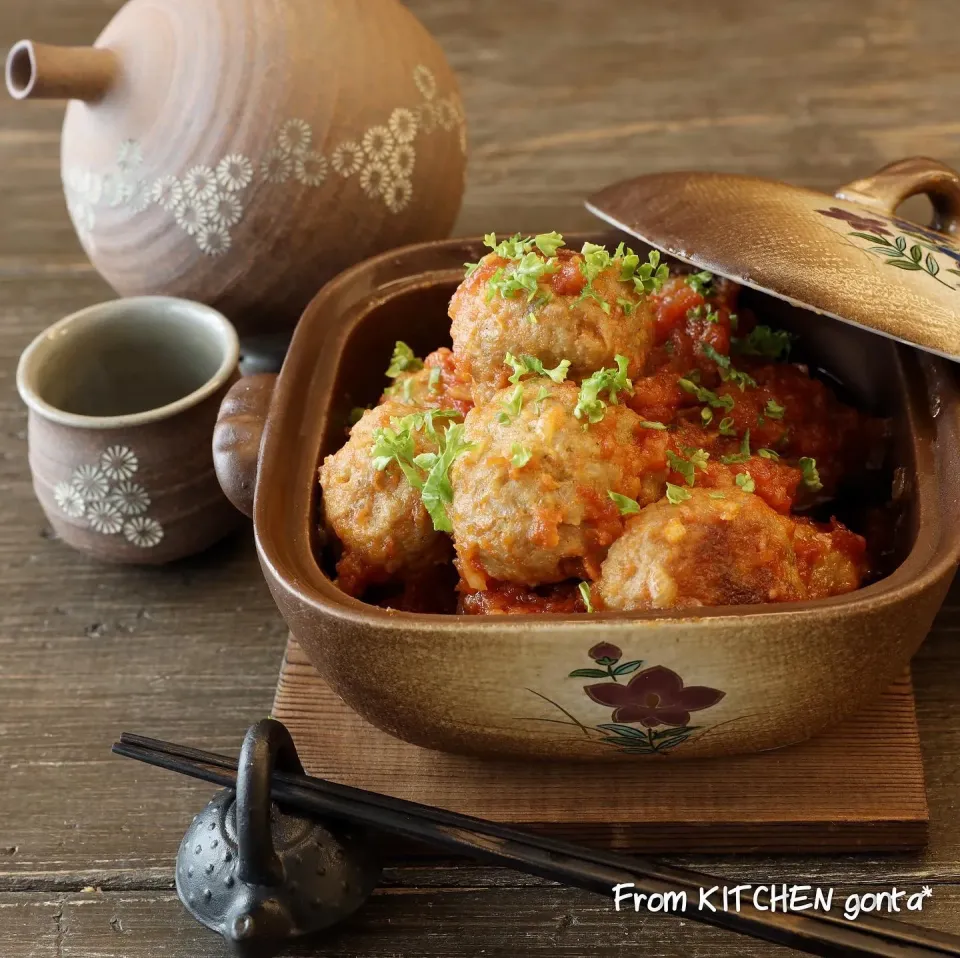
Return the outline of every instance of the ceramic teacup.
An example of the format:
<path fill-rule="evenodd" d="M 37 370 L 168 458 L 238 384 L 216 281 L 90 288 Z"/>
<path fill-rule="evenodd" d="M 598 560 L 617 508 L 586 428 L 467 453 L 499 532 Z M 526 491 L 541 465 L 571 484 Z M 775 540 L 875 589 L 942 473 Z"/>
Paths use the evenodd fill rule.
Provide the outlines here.
<path fill-rule="evenodd" d="M 62 319 L 36 338 L 22 355 L 17 372 L 18 391 L 29 408 L 28 427 L 29 456 L 35 492 L 56 533 L 71 546 L 103 559 L 121 562 L 158 564 L 193 554 L 215 543 L 236 524 L 236 513 L 223 496 L 213 469 L 211 438 L 221 400 L 237 376 L 239 346 L 236 331 L 225 317 L 207 306 L 168 297 L 140 297 L 99 304 Z"/>

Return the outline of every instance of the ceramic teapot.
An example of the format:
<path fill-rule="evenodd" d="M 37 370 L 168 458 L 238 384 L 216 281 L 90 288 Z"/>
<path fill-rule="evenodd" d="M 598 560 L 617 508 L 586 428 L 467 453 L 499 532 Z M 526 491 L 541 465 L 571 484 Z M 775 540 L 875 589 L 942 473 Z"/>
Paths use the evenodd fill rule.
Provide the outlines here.
<path fill-rule="evenodd" d="M 14 97 L 69 99 L 62 137 L 62 177 L 71 218 L 85 251 L 104 278 L 122 295 L 165 294 L 205 302 L 229 316 L 243 335 L 291 328 L 321 283 L 349 265 L 394 246 L 444 236 L 451 230 L 462 198 L 466 148 L 465 122 L 456 80 L 437 42 L 398 0 L 130 0 L 90 48 L 51 47 L 23 40 L 11 49 L 6 66 L 7 88 Z"/>

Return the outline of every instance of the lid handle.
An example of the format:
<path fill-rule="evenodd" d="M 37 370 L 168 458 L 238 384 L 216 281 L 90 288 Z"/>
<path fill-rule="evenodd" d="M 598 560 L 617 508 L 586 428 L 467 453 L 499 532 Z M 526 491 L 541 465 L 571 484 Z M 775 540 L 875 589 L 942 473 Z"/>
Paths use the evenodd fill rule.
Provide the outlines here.
<path fill-rule="evenodd" d="M 847 184 L 836 191 L 837 197 L 869 208 L 883 214 L 892 215 L 900 204 L 912 195 L 925 194 L 930 200 L 935 211 L 931 228 L 951 236 L 960 235 L 960 174 L 944 164 L 926 157 L 914 157 L 892 163 L 871 176 Z"/>

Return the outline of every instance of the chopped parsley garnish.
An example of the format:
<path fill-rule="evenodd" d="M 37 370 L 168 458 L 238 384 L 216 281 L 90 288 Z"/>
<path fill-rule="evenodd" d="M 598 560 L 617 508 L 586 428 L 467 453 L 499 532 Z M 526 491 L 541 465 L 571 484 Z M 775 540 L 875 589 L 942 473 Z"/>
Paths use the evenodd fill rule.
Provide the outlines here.
<path fill-rule="evenodd" d="M 543 386 L 539 389 L 535 402 L 535 408 L 538 415 L 541 410 L 543 401 L 550 396 L 550 391 L 547 387 Z"/>
<path fill-rule="evenodd" d="M 719 431 L 722 436 L 734 437 L 736 433 L 734 426 L 734 421 L 732 417 L 724 417 L 719 424 Z"/>
<path fill-rule="evenodd" d="M 508 351 L 505 355 L 504 362 L 514 370 L 508 381 L 514 384 L 518 383 L 523 376 L 531 374 L 549 377 L 554 383 L 560 383 L 564 381 L 571 364 L 569 360 L 563 360 L 553 369 L 548 370 L 538 358 L 524 354 L 519 357 L 515 357 Z"/>
<path fill-rule="evenodd" d="M 715 491 L 708 494 L 711 499 L 724 499 L 726 498 L 724 493 Z"/>
<path fill-rule="evenodd" d="M 702 353 L 717 364 L 722 379 L 726 382 L 732 382 L 743 391 L 748 387 L 754 388 L 758 383 L 748 374 L 738 370 L 733 366 L 729 357 L 719 353 L 709 342 L 701 342 L 700 347 Z"/>
<path fill-rule="evenodd" d="M 659 292 L 669 277 L 669 266 L 660 262 L 660 253 L 656 250 L 651 250 L 646 263 L 642 263 L 635 269 L 632 279 L 637 292 L 652 293 Z"/>
<path fill-rule="evenodd" d="M 415 382 L 413 375 L 407 375 L 402 380 L 387 388 L 383 393 L 392 398 L 400 397 L 403 402 L 407 404 L 413 404 L 413 389 Z"/>
<path fill-rule="evenodd" d="M 707 287 L 713 282 L 713 274 L 705 270 L 687 276 L 684 281 L 696 292 L 701 295 L 707 294 Z"/>
<path fill-rule="evenodd" d="M 523 388 L 520 384 L 516 385 L 509 398 L 502 404 L 503 408 L 502 412 L 498 414 L 498 422 L 503 425 L 508 424 L 520 413 L 522 407 L 523 393 Z"/>
<path fill-rule="evenodd" d="M 416 357 L 411 348 L 405 342 L 397 341 L 395 345 L 390 364 L 386 372 L 388 378 L 396 378 L 403 373 L 419 371 L 424 367 L 423 361 Z"/>
<path fill-rule="evenodd" d="M 766 325 L 757 325 L 747 336 L 736 338 L 731 342 L 733 351 L 745 355 L 759 356 L 772 360 L 786 359 L 790 352 L 793 336 L 785 330 L 776 330 Z"/>
<path fill-rule="evenodd" d="M 775 420 L 782 420 L 785 412 L 785 407 L 779 404 L 772 398 L 767 401 L 764 411 L 766 415 Z"/>
<path fill-rule="evenodd" d="M 773 461 L 778 461 L 780 458 L 779 454 L 773 450 L 768 448 L 762 448 L 757 451 L 757 455 L 763 458 Z"/>
<path fill-rule="evenodd" d="M 637 304 L 630 300 L 624 297 L 617 297 L 617 304 L 623 309 L 625 316 L 631 316 L 635 309 Z"/>
<path fill-rule="evenodd" d="M 750 435 L 750 431 L 748 428 L 745 432 L 741 442 L 740 451 L 735 454 L 721 456 L 720 461 L 726 465 L 746 462 L 751 458 Z"/>
<path fill-rule="evenodd" d="M 753 493 L 756 487 L 755 482 L 748 472 L 744 472 L 737 475 L 735 478 L 736 485 L 745 492 L 749 493 Z"/>
<path fill-rule="evenodd" d="M 428 376 L 428 389 L 431 394 L 437 394 L 441 376 L 441 368 L 435 366 L 430 369 Z"/>
<path fill-rule="evenodd" d="M 508 270 L 499 266 L 487 283 L 486 301 L 490 302 L 498 292 L 502 298 L 511 299 L 526 295 L 527 301 L 532 301 L 539 291 L 539 281 L 556 270 L 556 259 L 543 260 L 536 252 L 529 252 L 513 263 Z"/>
<path fill-rule="evenodd" d="M 666 482 L 666 499 L 672 504 L 677 505 L 691 498 L 691 493 L 683 487 Z"/>
<path fill-rule="evenodd" d="M 586 418 L 589 423 L 597 423 L 603 419 L 607 403 L 600 399 L 600 394 L 606 392 L 609 403 L 616 406 L 618 393 L 624 390 L 632 395 L 633 389 L 632 381 L 627 377 L 628 360 L 625 356 L 615 355 L 616 368 L 603 368 L 594 373 L 582 383 L 577 404 L 573 414 L 579 419 Z"/>
<path fill-rule="evenodd" d="M 639 503 L 633 499 L 621 494 L 612 491 L 608 491 L 608 495 L 617 507 L 621 515 L 629 515 L 639 513 L 640 509 Z"/>
<path fill-rule="evenodd" d="M 449 470 L 456 458 L 473 445 L 464 439 L 464 425 L 460 423 L 451 424 L 442 434 L 437 431 L 434 423 L 436 419 L 457 417 L 461 414 L 454 410 L 431 410 L 391 419 L 391 425 L 374 430 L 371 452 L 374 468 L 380 471 L 385 470 L 392 462 L 396 462 L 410 485 L 419 492 L 424 506 L 433 521 L 435 530 L 449 532 L 453 529 L 445 508 L 452 502 L 452 489 L 449 478 Z M 422 430 L 437 444 L 440 452 L 415 454 L 415 433 Z"/>
<path fill-rule="evenodd" d="M 517 442 L 512 445 L 512 455 L 511 462 L 514 467 L 519 468 L 523 468 L 530 460 L 532 456 L 532 452 Z"/>
<path fill-rule="evenodd" d="M 642 420 L 639 424 L 641 428 L 663 431 L 668 429 L 668 426 L 662 423 L 663 422 Z"/>
<path fill-rule="evenodd" d="M 697 467 L 702 471 L 706 470 L 709 454 L 701 448 L 684 447 L 685 458 L 669 450 L 665 453 L 672 470 L 681 474 L 689 486 L 693 486 L 695 482 L 695 471 Z"/>
<path fill-rule="evenodd" d="M 714 417 L 712 409 L 708 406 L 704 406 L 701 410 L 701 417 L 702 423 L 706 426 L 710 424 Z"/>
<path fill-rule="evenodd" d="M 594 610 L 591 599 L 591 588 L 590 583 L 583 581 L 578 586 L 579 593 L 586 609 L 587 613 L 593 613 Z"/>
<path fill-rule="evenodd" d="M 721 396 L 695 382 L 691 375 L 678 380 L 678 385 L 685 391 L 695 396 L 699 402 L 708 404 L 713 408 L 723 409 L 727 411 L 732 410 L 735 404 L 733 398 L 728 395 Z"/>
<path fill-rule="evenodd" d="M 803 481 L 807 487 L 813 491 L 820 491 L 823 487 L 817 468 L 815 459 L 808 457 L 801 457 L 799 463 L 803 477 Z"/>

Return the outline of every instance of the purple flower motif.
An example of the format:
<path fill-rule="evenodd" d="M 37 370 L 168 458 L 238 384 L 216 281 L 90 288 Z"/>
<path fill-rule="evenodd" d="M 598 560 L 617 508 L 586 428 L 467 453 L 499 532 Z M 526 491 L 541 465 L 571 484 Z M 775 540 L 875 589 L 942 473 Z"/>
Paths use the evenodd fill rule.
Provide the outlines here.
<path fill-rule="evenodd" d="M 619 661 L 622 656 L 622 652 L 620 648 L 610 643 L 599 643 L 590 649 L 588 654 L 591 659 L 598 664 L 605 665 L 612 665 Z"/>
<path fill-rule="evenodd" d="M 613 709 L 613 721 L 620 723 L 639 723 L 648 728 L 664 725 L 676 727 L 688 725 L 691 712 L 710 708 L 724 697 L 725 692 L 704 686 L 684 687 L 681 676 L 661 665 L 639 671 L 628 684 L 605 683 L 585 687 L 584 691 L 595 702 Z"/>
<path fill-rule="evenodd" d="M 868 217 L 836 207 L 832 207 L 826 210 L 820 208 L 816 211 L 824 216 L 840 220 L 848 223 L 857 231 L 870 232 L 881 235 L 891 235 L 885 221 Z"/>

